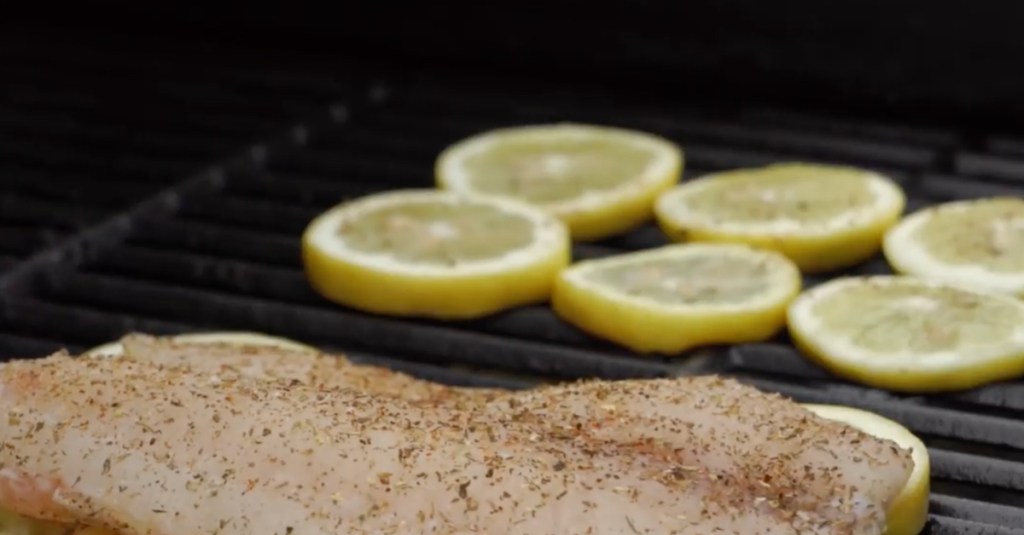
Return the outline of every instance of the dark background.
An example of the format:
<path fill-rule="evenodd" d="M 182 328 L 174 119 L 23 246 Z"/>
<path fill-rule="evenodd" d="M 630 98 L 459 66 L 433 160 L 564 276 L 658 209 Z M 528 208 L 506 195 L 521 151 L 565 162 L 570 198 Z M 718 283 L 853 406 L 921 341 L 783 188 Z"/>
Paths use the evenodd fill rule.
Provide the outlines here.
<path fill-rule="evenodd" d="M 856 2 L 731 0 L 607 0 L 603 1 L 567 0 L 493 2 L 459 0 L 443 2 L 288 2 L 211 2 L 200 5 L 115 1 L 70 4 L 38 3 L 13 9 L 5 15 L 7 30 L 38 32 L 41 24 L 51 29 L 54 39 L 102 38 L 127 47 L 141 35 L 163 46 L 168 54 L 184 53 L 197 38 L 235 45 L 269 57 L 301 54 L 306 62 L 339 68 L 352 59 L 387 62 L 411 70 L 453 68 L 509 76 L 602 84 L 610 91 L 644 92 L 660 98 L 752 99 L 852 111 L 883 117 L 896 116 L 926 122 L 1018 129 L 1024 122 L 1024 75 L 1021 68 L 1024 4 L 1017 2 L 953 2 L 860 0 Z"/>

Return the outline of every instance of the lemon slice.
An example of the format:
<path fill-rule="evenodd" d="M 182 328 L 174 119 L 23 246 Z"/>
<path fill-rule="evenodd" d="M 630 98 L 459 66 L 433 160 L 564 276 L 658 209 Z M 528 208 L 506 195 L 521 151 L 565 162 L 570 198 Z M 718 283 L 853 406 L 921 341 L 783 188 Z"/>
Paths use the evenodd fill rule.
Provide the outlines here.
<path fill-rule="evenodd" d="M 1024 200 L 1018 198 L 1002 197 L 948 203 L 921 210 L 909 216 L 887 233 L 884 242 L 885 256 L 894 269 L 900 272 L 924 278 L 961 285 L 966 287 L 1024 297 Z"/>
<path fill-rule="evenodd" d="M 289 339 L 255 332 L 237 331 L 223 331 L 219 332 L 190 333 L 167 337 L 176 343 L 209 344 L 231 344 L 243 346 L 268 346 L 297 351 L 318 352 L 314 347 Z M 124 351 L 121 341 L 113 341 L 84 352 L 82 356 L 99 357 L 114 357 L 122 355 Z"/>
<path fill-rule="evenodd" d="M 914 467 L 904 487 L 888 508 L 886 535 L 917 535 L 922 532 L 927 521 L 930 493 L 930 459 L 928 451 L 922 441 L 907 429 L 898 423 L 873 413 L 844 406 L 830 405 L 806 404 L 802 406 L 823 418 L 844 423 L 863 432 L 876 437 L 893 441 L 900 447 L 911 452 Z"/>
<path fill-rule="evenodd" d="M 903 276 L 878 276 L 835 279 L 805 292 L 794 301 L 788 311 L 789 330 L 795 343 L 808 356 L 836 374 L 872 386 L 906 392 L 936 392 L 970 388 L 1024 374 L 1024 303 L 1010 297 L 973 291 L 955 286 Z"/>
<path fill-rule="evenodd" d="M 623 232 L 651 218 L 653 203 L 658 194 L 679 181 L 683 163 L 682 150 L 670 141 L 645 133 L 618 128 L 575 124 L 552 124 L 498 129 L 477 135 L 452 145 L 442 152 L 436 163 L 436 173 L 439 185 L 448 190 L 489 194 L 515 198 L 544 208 L 564 221 L 576 240 L 593 240 Z"/>
<path fill-rule="evenodd" d="M 848 167 L 798 163 L 786 163 L 710 174 L 680 185 L 661 195 L 655 204 L 655 214 L 662 229 L 676 241 L 740 242 L 776 250 L 788 256 L 805 272 L 819 272 L 841 268 L 866 260 L 878 252 L 885 231 L 898 221 L 905 205 L 905 195 L 894 181 L 875 173 Z"/>
<path fill-rule="evenodd" d="M 82 356 L 93 357 L 117 357 L 123 355 L 124 351 L 123 347 L 120 341 L 113 341 L 101 345 L 88 350 L 82 353 Z"/>
<path fill-rule="evenodd" d="M 556 283 L 552 303 L 556 314 L 583 330 L 639 352 L 676 353 L 699 345 L 760 341 L 771 337 L 783 327 L 786 307 L 800 290 L 801 280 L 796 266 L 781 254 L 734 244 L 688 244 L 669 246 L 578 263 L 563 272 Z"/>
<path fill-rule="evenodd" d="M 302 248 L 307 277 L 314 288 L 329 299 L 354 308 L 376 313 L 453 319 L 478 317 L 523 304 L 547 301 L 556 274 L 570 262 L 570 241 L 564 225 L 556 218 L 535 207 L 511 199 L 431 190 L 407 190 L 376 194 L 335 207 L 312 221 L 303 235 Z"/>

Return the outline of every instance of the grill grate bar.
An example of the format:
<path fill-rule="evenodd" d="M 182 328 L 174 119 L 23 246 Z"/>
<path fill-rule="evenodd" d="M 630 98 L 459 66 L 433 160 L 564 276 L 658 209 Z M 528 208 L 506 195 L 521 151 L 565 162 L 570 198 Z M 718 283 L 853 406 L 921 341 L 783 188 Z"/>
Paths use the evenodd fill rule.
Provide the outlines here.
<path fill-rule="evenodd" d="M 478 128 L 468 127 L 450 128 L 444 123 L 426 126 L 420 125 L 412 126 L 388 124 L 370 126 L 360 125 L 336 134 L 329 134 L 308 149 L 313 154 L 296 155 L 279 168 L 285 170 L 300 169 L 304 172 L 331 176 L 340 171 L 356 170 L 399 183 L 418 180 L 422 176 L 424 184 L 432 181 L 430 174 L 434 158 L 448 143 L 438 139 L 447 138 L 450 142 L 488 127 L 481 124 Z M 832 161 L 827 158 L 817 158 L 804 154 L 768 151 L 763 148 L 738 148 L 734 145 L 715 143 L 711 141 L 694 141 L 682 134 L 668 133 L 669 137 L 677 140 L 685 139 L 687 176 L 695 176 L 694 168 L 712 171 L 740 167 L 750 167 L 791 160 L 799 156 L 801 160 L 820 161 Z M 889 167 L 851 158 L 850 160 L 888 175 L 900 182 L 908 180 L 905 172 Z M 440 128 L 446 131 L 443 138 L 430 130 Z M 398 154 L 402 155 L 401 161 L 394 161 Z"/>
<path fill-rule="evenodd" d="M 311 290 L 299 268 L 285 269 L 204 255 L 127 245 L 113 250 L 88 268 L 90 272 L 113 279 L 148 280 L 158 284 L 170 284 L 191 289 L 208 290 L 233 295 L 257 297 L 277 301 L 332 309 L 336 308 Z M 488 332 L 587 348 L 600 348 L 603 352 L 619 354 L 630 360 L 636 360 L 622 350 L 603 346 L 555 317 L 549 308 L 540 306 L 523 307 L 490 317 L 458 325 L 462 327 L 470 326 Z M 88 288 L 96 281 L 88 280 L 79 282 L 72 281 L 73 289 L 62 288 L 58 292 L 81 292 L 80 299 L 91 299 Z M 298 263 L 298 252 L 295 246 L 293 263 Z"/>
<path fill-rule="evenodd" d="M 294 113 L 311 112 L 314 108 L 308 94 L 290 94 L 278 88 L 270 88 L 256 84 L 240 84 L 228 77 L 218 81 L 203 81 L 180 79 L 170 83 L 146 71 L 127 72 L 102 76 L 82 74 L 76 76 L 78 87 L 92 94 L 115 94 L 137 99 L 138 95 L 155 96 L 173 106 L 190 107 L 245 116 L 278 115 L 286 111 Z M 37 68 L 24 70 L 18 73 L 7 73 L 8 79 L 14 80 L 9 87 L 16 97 L 38 99 L 59 99 L 61 95 L 67 95 L 68 91 L 62 89 L 62 80 L 67 79 L 68 73 L 64 71 L 41 71 Z M 336 98 L 349 91 L 337 88 L 328 96 Z"/>
<path fill-rule="evenodd" d="M 354 124 L 349 128 L 324 133 L 310 144 L 309 149 L 328 151 L 346 150 L 355 155 L 369 156 L 384 159 L 392 159 L 399 155 L 404 159 L 419 163 L 432 163 L 444 146 L 444 142 L 435 137 L 410 135 L 410 132 L 376 124 L 376 118 L 372 116 L 358 124 Z"/>
<path fill-rule="evenodd" d="M 91 177 L 62 175 L 58 176 L 39 172 L 30 168 L 15 165 L 9 166 L 0 164 L 0 178 L 7 192 L 40 198 L 61 201 L 71 200 L 78 204 L 87 204 L 106 207 L 120 207 L 142 198 L 153 192 L 154 188 L 151 184 L 140 184 L 124 180 L 120 181 L 112 180 L 110 175 L 97 175 L 95 180 Z M 109 182 L 99 187 L 96 182 Z"/>
<path fill-rule="evenodd" d="M 137 176 L 140 181 L 168 183 L 175 179 L 187 176 L 201 166 L 193 161 L 186 161 L 176 158 L 156 158 L 131 154 L 117 154 L 97 152 L 86 149 L 25 143 L 20 145 L 12 144 L 0 145 L 0 158 L 13 162 L 26 163 L 38 168 L 76 173 L 87 172 L 99 174 L 113 173 L 128 176 Z"/>
<path fill-rule="evenodd" d="M 981 179 L 946 175 L 926 175 L 920 184 L 920 191 L 933 201 L 938 202 L 994 196 L 1019 196 L 1024 195 L 1024 189 L 1021 185 L 987 182 Z"/>
<path fill-rule="evenodd" d="M 921 535 L 1024 535 L 1024 529 L 1018 529 L 1009 527 L 1005 527 L 936 515 L 932 515 L 930 523 Z"/>
<path fill-rule="evenodd" d="M 456 386 L 514 389 L 529 388 L 538 384 L 537 379 L 495 374 L 494 372 L 471 369 L 463 369 L 447 366 L 440 366 L 424 363 L 395 359 L 358 351 L 342 351 L 349 360 L 356 363 L 384 367 L 412 375 L 421 379 Z"/>
<path fill-rule="evenodd" d="M 903 169 L 918 170 L 933 167 L 938 161 L 938 153 L 932 149 L 894 145 L 889 143 L 848 139 L 833 139 L 829 137 L 810 133 L 789 131 L 779 128 L 764 128 L 727 124 L 695 124 L 691 125 L 677 125 L 669 131 L 673 137 L 705 140 L 733 145 L 743 145 L 770 150 L 776 150 L 846 162 L 889 166 Z"/>
<path fill-rule="evenodd" d="M 956 413 L 940 408 L 900 401 L 894 397 L 850 386 L 840 385 L 826 385 L 804 386 L 760 377 L 738 376 L 739 379 L 756 387 L 788 395 L 802 401 L 820 403 L 836 403 L 861 407 L 907 424 L 917 432 L 1024 450 L 1024 420 L 1012 420 L 981 414 Z"/>
<path fill-rule="evenodd" d="M 61 233 L 44 228 L 9 226 L 0 226 L 0 252 L 21 256 L 28 254 L 41 247 L 55 242 L 62 237 Z"/>
<path fill-rule="evenodd" d="M 285 205 L 263 200 L 222 196 L 200 198 L 182 207 L 180 211 L 181 216 L 236 226 L 242 228 L 298 236 L 313 218 L 322 211 L 312 208 Z"/>
<path fill-rule="evenodd" d="M 994 137 L 987 140 L 986 145 L 987 151 L 997 154 L 1009 156 L 1024 156 L 1024 140 L 1017 138 Z"/>
<path fill-rule="evenodd" d="M 846 383 L 836 383 L 837 379 L 821 368 L 811 363 L 793 348 L 778 344 L 749 344 L 736 347 L 731 352 L 726 366 L 731 370 L 787 377 L 805 382 L 809 380 L 817 383 L 832 382 L 831 388 L 839 389 L 858 388 Z M 930 403 L 947 403 L 957 402 L 963 405 L 960 409 L 964 410 L 973 405 L 974 410 L 990 413 L 996 409 L 1010 409 L 1010 416 L 1017 417 L 1019 411 L 1024 411 L 1024 385 L 1012 384 L 995 384 L 968 391 L 932 397 Z"/>
<path fill-rule="evenodd" d="M 291 61 L 278 63 L 265 56 L 260 57 L 257 64 L 246 64 L 233 56 L 211 55 L 207 48 L 188 54 L 188 65 L 182 73 L 183 51 L 179 49 L 152 52 L 116 50 L 105 48 L 83 49 L 78 46 L 57 51 L 48 42 L 48 51 L 31 57 L 31 51 L 18 47 L 13 55 L 6 55 L 8 48 L 0 47 L 0 56 L 5 58 L 4 68 L 32 76 L 44 76 L 49 73 L 60 73 L 64 77 L 53 80 L 62 84 L 69 75 L 79 79 L 103 82 L 110 80 L 135 82 L 143 80 L 156 84 L 167 84 L 170 78 L 173 85 L 194 85 L 201 88 L 214 87 L 223 91 L 228 86 L 244 95 L 260 92 L 273 96 L 288 94 L 296 98 L 315 99 L 333 99 L 352 87 L 349 83 L 329 74 L 298 67 Z M 134 52 L 140 55 L 133 58 L 125 55 Z M 354 74 L 354 64 L 345 66 Z M 347 79 L 359 79 L 350 75 Z"/>
<path fill-rule="evenodd" d="M 0 136 L 7 142 L 32 142 L 40 140 L 53 144 L 55 140 L 96 149 L 141 152 L 152 155 L 184 156 L 199 158 L 207 158 L 227 153 L 238 149 L 238 143 L 220 136 L 204 135 L 196 132 L 159 130 L 140 136 L 138 130 L 119 125 L 89 123 L 62 116 L 50 116 L 29 115 L 21 117 L 0 116 L 0 126 L 4 127 L 4 132 Z"/>
<path fill-rule="evenodd" d="M 241 167 L 262 159 L 273 150 L 304 143 L 308 136 L 308 128 L 296 127 L 285 135 L 265 145 L 257 145 L 242 153 L 224 160 L 221 166 L 213 167 L 206 172 L 181 181 L 177 186 L 162 192 L 135 205 L 126 212 L 120 213 L 80 232 L 74 237 L 55 246 L 44 254 L 38 254 L 17 268 L 0 277 L 0 292 L 15 290 L 22 292 L 31 291 L 33 286 L 32 279 L 40 273 L 48 273 L 52 279 L 57 272 L 70 272 L 90 255 L 96 256 L 98 250 L 109 247 L 124 240 L 137 220 L 171 213 L 180 207 L 184 199 L 206 190 L 222 187 L 224 178 L 223 169 Z M 345 118 L 334 112 L 339 106 L 333 105 L 328 108 L 325 119 L 311 121 L 311 127 L 320 127 L 325 122 L 334 122 Z"/>
<path fill-rule="evenodd" d="M 16 113 L 50 115 L 57 113 L 73 115 L 80 120 L 92 123 L 109 124 L 143 129 L 149 131 L 183 130 L 209 133 L 219 135 L 242 136 L 248 139 L 252 136 L 269 133 L 274 127 L 280 128 L 286 126 L 283 121 L 274 122 L 264 118 L 227 114 L 213 111 L 197 115 L 190 114 L 187 109 L 157 109 L 152 107 L 158 102 L 145 102 L 145 109 L 112 108 L 92 99 L 84 98 L 79 95 L 61 95 L 66 99 L 56 99 L 52 101 L 36 100 L 9 101 L 0 106 L 0 114 Z"/>
<path fill-rule="evenodd" d="M 102 274 L 122 275 L 127 279 L 149 280 L 160 282 L 221 291 L 241 295 L 246 295 L 302 304 L 320 304 L 323 300 L 311 290 L 302 273 L 292 269 L 257 265 L 240 261 L 226 261 L 220 258 L 173 251 L 173 252 L 143 248 L 135 246 L 122 246 L 111 251 L 96 263 L 88 267 L 88 271 Z"/>
<path fill-rule="evenodd" d="M 950 516 L 960 519 L 993 525 L 1008 526 L 1024 526 L 1024 509 L 945 495 L 933 495 L 930 504 L 930 510 L 932 514 Z"/>
<path fill-rule="evenodd" d="M 380 160 L 351 151 L 343 150 L 306 149 L 292 153 L 287 158 L 271 161 L 271 169 L 286 174 L 297 172 L 307 175 L 317 175 L 327 178 L 357 176 L 367 182 L 378 183 L 383 187 L 395 187 L 405 185 L 426 185 L 432 183 L 433 177 L 430 167 L 425 168 L 394 157 L 388 160 Z"/>
<path fill-rule="evenodd" d="M 152 248 L 164 248 L 169 251 L 181 250 L 204 255 L 216 255 L 220 258 L 256 262 L 270 266 L 286 266 L 293 267 L 300 264 L 300 245 L 292 236 L 268 235 L 239 229 L 217 226 L 207 222 L 187 220 L 175 218 L 158 221 L 147 219 L 140 220 L 137 231 L 128 238 L 128 243 L 142 245 Z"/>
<path fill-rule="evenodd" d="M 290 173 L 256 172 L 239 177 L 234 175 L 228 182 L 225 189 L 225 194 L 261 201 L 314 207 L 322 210 L 346 199 L 362 196 L 387 189 L 385 184 L 370 184 L 348 180 L 343 178 L 339 179 Z"/>
<path fill-rule="evenodd" d="M 455 329 L 446 326 L 388 318 L 367 316 L 337 307 L 313 307 L 167 285 L 159 285 L 132 280 L 92 274 L 73 273 L 66 276 L 59 285 L 48 292 L 50 298 L 66 303 L 115 309 L 119 312 L 174 322 L 187 322 L 202 326 L 263 330 L 288 333 L 303 339 L 332 340 L 351 348 L 372 340 L 380 351 L 389 351 L 404 355 L 416 355 L 435 362 L 477 363 L 490 368 L 528 371 L 543 375 L 567 378 L 602 376 L 613 378 L 668 376 L 671 368 L 665 363 L 618 357 L 596 352 Z M 128 301 L 122 299 L 126 294 L 133 297 Z"/>
<path fill-rule="evenodd" d="M 608 247 L 624 250 L 638 250 L 657 247 L 669 244 L 670 240 L 653 222 L 642 226 L 635 230 L 623 235 L 603 240 L 599 243 Z"/>
<path fill-rule="evenodd" d="M 9 300 L 0 307 L 0 318 L 5 326 L 21 336 L 67 341 L 74 346 L 83 347 L 92 347 L 118 338 L 128 332 L 142 332 L 158 335 L 174 334 L 188 330 L 186 325 L 163 321 L 135 317 L 65 304 L 48 303 L 34 299 L 23 298 L 16 300 Z"/>
<path fill-rule="evenodd" d="M 948 148 L 958 145 L 961 141 L 961 136 L 955 131 L 937 128 L 914 127 L 902 125 L 896 125 L 838 116 L 827 116 L 776 109 L 761 108 L 744 111 L 740 114 L 742 119 L 749 122 L 763 123 L 797 129 L 853 135 L 869 139 Z"/>
<path fill-rule="evenodd" d="M 77 203 L 45 199 L 40 199 L 12 193 L 0 193 L 0 222 L 6 222 L 18 224 L 26 224 L 61 229 L 73 229 L 81 227 L 100 218 L 105 213 L 97 209 L 76 204 Z"/>
<path fill-rule="evenodd" d="M 912 170 L 933 167 L 938 161 L 938 152 L 930 148 L 864 140 L 853 137 L 832 135 L 725 121 L 712 121 L 682 117 L 667 119 L 663 116 L 638 119 L 634 116 L 603 112 L 599 114 L 549 110 L 523 112 L 520 108 L 517 112 L 516 122 L 531 120 L 538 122 L 560 120 L 591 121 L 637 128 L 674 138 L 687 140 L 685 146 L 689 148 L 696 143 L 721 143 L 729 145 L 844 161 L 851 163 L 866 163 Z M 492 120 L 468 116 L 459 109 L 450 110 L 440 107 L 407 106 L 384 108 L 379 121 L 400 129 L 414 125 L 417 132 L 426 128 L 435 135 L 439 132 L 467 132 L 484 130 L 498 125 Z"/>
<path fill-rule="evenodd" d="M 993 155 L 969 152 L 961 152 L 956 155 L 955 166 L 955 172 L 966 175 L 972 175 L 1009 181 L 1024 185 L 1024 161 Z"/>
<path fill-rule="evenodd" d="M 63 349 L 65 349 L 74 354 L 80 353 L 84 350 L 81 346 L 71 345 L 54 340 L 49 340 L 31 337 L 6 334 L 0 334 L 0 346 L 4 358 L 28 358 L 52 354 Z"/>
<path fill-rule="evenodd" d="M 117 95 L 127 99 L 136 99 L 141 95 L 158 98 L 167 105 L 193 109 L 197 111 L 210 111 L 248 116 L 275 116 L 286 112 L 295 113 L 310 112 L 314 107 L 308 98 L 298 98 L 285 96 L 278 91 L 260 91 L 258 86 L 246 88 L 233 87 L 231 83 L 206 83 L 182 80 L 169 84 L 155 80 L 147 80 L 146 73 L 126 72 L 107 78 L 79 81 L 79 93 L 82 89 L 90 95 L 103 95 L 105 99 L 112 95 Z M 55 83 L 57 79 L 30 75 L 27 81 L 22 74 L 14 74 L 19 78 L 10 85 L 9 94 L 16 99 L 29 100 L 34 102 L 65 101 L 70 92 Z M 66 77 L 67 73 L 58 71 L 52 75 L 56 78 Z M 342 95 L 334 94 L 335 99 Z"/>
<path fill-rule="evenodd" d="M 580 98 L 577 92 L 557 96 L 530 91 L 500 94 L 475 88 L 468 92 L 448 87 L 442 88 L 412 88 L 408 91 L 396 92 L 396 102 L 401 112 L 417 112 L 444 115 L 457 113 L 486 118 L 506 116 L 519 120 L 557 120 L 566 115 L 581 116 L 587 119 L 618 121 L 661 131 L 685 121 L 723 122 L 722 118 L 735 124 L 789 133 L 806 134 L 809 130 L 816 135 L 838 140 L 856 140 L 885 141 L 891 146 L 902 143 L 909 146 L 946 147 L 956 144 L 961 137 L 954 131 L 875 122 L 849 117 L 826 117 L 785 110 L 753 109 L 710 109 L 706 107 L 690 106 L 668 110 L 661 108 L 653 109 L 619 102 Z"/>
<path fill-rule="evenodd" d="M 1024 467 L 1020 463 L 929 447 L 929 451 L 932 462 L 932 476 L 979 485 L 1000 487 L 1005 489 L 1018 490 L 1024 490 Z"/>
<path fill-rule="evenodd" d="M 794 158 L 783 154 L 767 152 L 762 150 L 739 149 L 728 146 L 720 146 L 704 143 L 687 143 L 684 148 L 688 165 L 692 164 L 711 171 L 718 171 L 732 168 L 755 167 L 786 161 Z"/>

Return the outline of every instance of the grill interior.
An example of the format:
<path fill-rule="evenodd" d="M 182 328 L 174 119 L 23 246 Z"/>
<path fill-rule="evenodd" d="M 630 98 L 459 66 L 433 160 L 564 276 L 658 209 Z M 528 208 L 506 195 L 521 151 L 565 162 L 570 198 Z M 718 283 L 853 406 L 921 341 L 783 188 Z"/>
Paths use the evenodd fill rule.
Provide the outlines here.
<path fill-rule="evenodd" d="M 899 396 L 839 381 L 804 360 L 782 338 L 774 343 L 702 350 L 677 358 L 639 357 L 586 336 L 557 319 L 546 306 L 526 307 L 477 321 L 450 323 L 377 317 L 331 305 L 310 290 L 301 272 L 298 235 L 315 215 L 343 199 L 390 188 L 431 186 L 433 159 L 449 143 L 480 130 L 524 123 L 571 120 L 638 128 L 677 140 L 686 150 L 686 175 L 792 159 L 842 162 L 878 169 L 897 179 L 908 192 L 911 210 L 934 202 L 999 194 L 1024 195 L 1024 138 L 762 108 L 657 106 L 566 89 L 517 86 L 511 81 L 454 80 L 442 83 L 382 70 L 336 69 L 319 72 L 224 62 L 159 63 L 86 50 L 20 51 L 3 50 L 0 126 L 0 358 L 39 356 L 65 346 L 74 352 L 132 332 L 171 333 L 202 329 L 248 329 L 287 336 L 346 352 L 356 360 L 385 365 L 446 383 L 513 387 L 585 377 L 625 378 L 720 372 L 800 400 L 861 406 L 904 422 L 930 446 L 933 464 L 932 534 L 1024 534 L 1024 382 L 1014 382 L 943 396 Z M 659 230 L 650 225 L 623 236 L 573 248 L 577 258 L 598 257 L 667 243 Z M 856 273 L 888 273 L 889 267 L 880 258 L 851 270 Z"/>

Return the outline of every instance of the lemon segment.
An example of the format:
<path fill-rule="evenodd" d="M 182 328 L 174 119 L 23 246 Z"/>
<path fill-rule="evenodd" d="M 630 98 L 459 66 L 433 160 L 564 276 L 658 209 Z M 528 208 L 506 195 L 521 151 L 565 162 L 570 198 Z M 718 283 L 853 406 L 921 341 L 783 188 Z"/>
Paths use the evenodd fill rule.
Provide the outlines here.
<path fill-rule="evenodd" d="M 897 391 L 922 393 L 961 390 L 1015 377 L 1024 373 L 1024 303 L 1011 297 L 973 291 L 955 286 L 903 276 L 841 277 L 804 292 L 792 303 L 788 311 L 789 330 L 796 346 L 807 356 L 839 376 L 868 385 Z"/>
<path fill-rule="evenodd" d="M 886 234 L 883 249 L 888 262 L 898 272 L 975 289 L 1024 297 L 1024 200 L 1010 197 L 998 197 L 985 199 L 951 202 L 918 211 L 906 218 Z"/>
<path fill-rule="evenodd" d="M 683 165 L 683 151 L 672 142 L 647 133 L 612 127 L 562 123 L 497 129 L 477 135 L 456 143 L 445 149 L 437 159 L 435 170 L 439 186 L 447 190 L 510 197 L 542 207 L 566 223 L 574 240 L 594 240 L 624 232 L 652 218 L 652 205 L 658 195 L 679 181 Z"/>
<path fill-rule="evenodd" d="M 669 246 L 604 258 L 579 262 L 560 274 L 552 298 L 553 308 L 560 317 L 584 331 L 642 353 L 677 353 L 700 345 L 760 341 L 770 338 L 784 326 L 786 306 L 800 290 L 801 280 L 797 266 L 780 254 L 732 244 L 687 244 Z"/>
<path fill-rule="evenodd" d="M 167 338 L 176 343 L 203 344 L 229 344 L 241 346 L 267 346 L 296 351 L 318 352 L 317 348 L 289 339 L 260 333 L 243 331 L 221 331 L 215 332 L 191 333 L 172 336 Z M 124 350 L 120 341 L 115 341 L 98 346 L 83 353 L 82 356 L 97 357 L 115 357 L 123 354 Z"/>
<path fill-rule="evenodd" d="M 756 168 L 734 170 L 706 175 L 677 186 L 661 195 L 655 205 L 655 214 L 660 227 L 675 241 L 696 241 L 744 243 L 781 252 L 792 260 L 805 272 L 822 272 L 850 266 L 868 259 L 878 252 L 885 232 L 899 220 L 906 203 L 905 194 L 895 182 L 879 174 L 851 167 L 798 163 L 785 163 Z"/>
<path fill-rule="evenodd" d="M 356 309 L 381 314 L 430 317 L 440 319 L 463 319 L 487 315 L 504 309 L 548 300 L 556 274 L 570 262 L 570 244 L 567 229 L 558 219 L 535 207 L 511 199 L 432 190 L 405 190 L 377 194 L 337 206 L 315 219 L 307 228 L 301 241 L 306 274 L 313 288 L 330 300 Z"/>
<path fill-rule="evenodd" d="M 910 451 L 914 466 L 909 478 L 900 493 L 889 506 L 887 514 L 887 528 L 884 535 L 917 535 L 922 532 L 927 521 L 930 495 L 930 459 L 928 451 L 923 442 L 910 431 L 898 423 L 873 413 L 849 407 L 833 405 L 804 404 L 803 407 L 823 418 L 843 423 L 875 437 L 893 441 L 901 448 Z"/>

